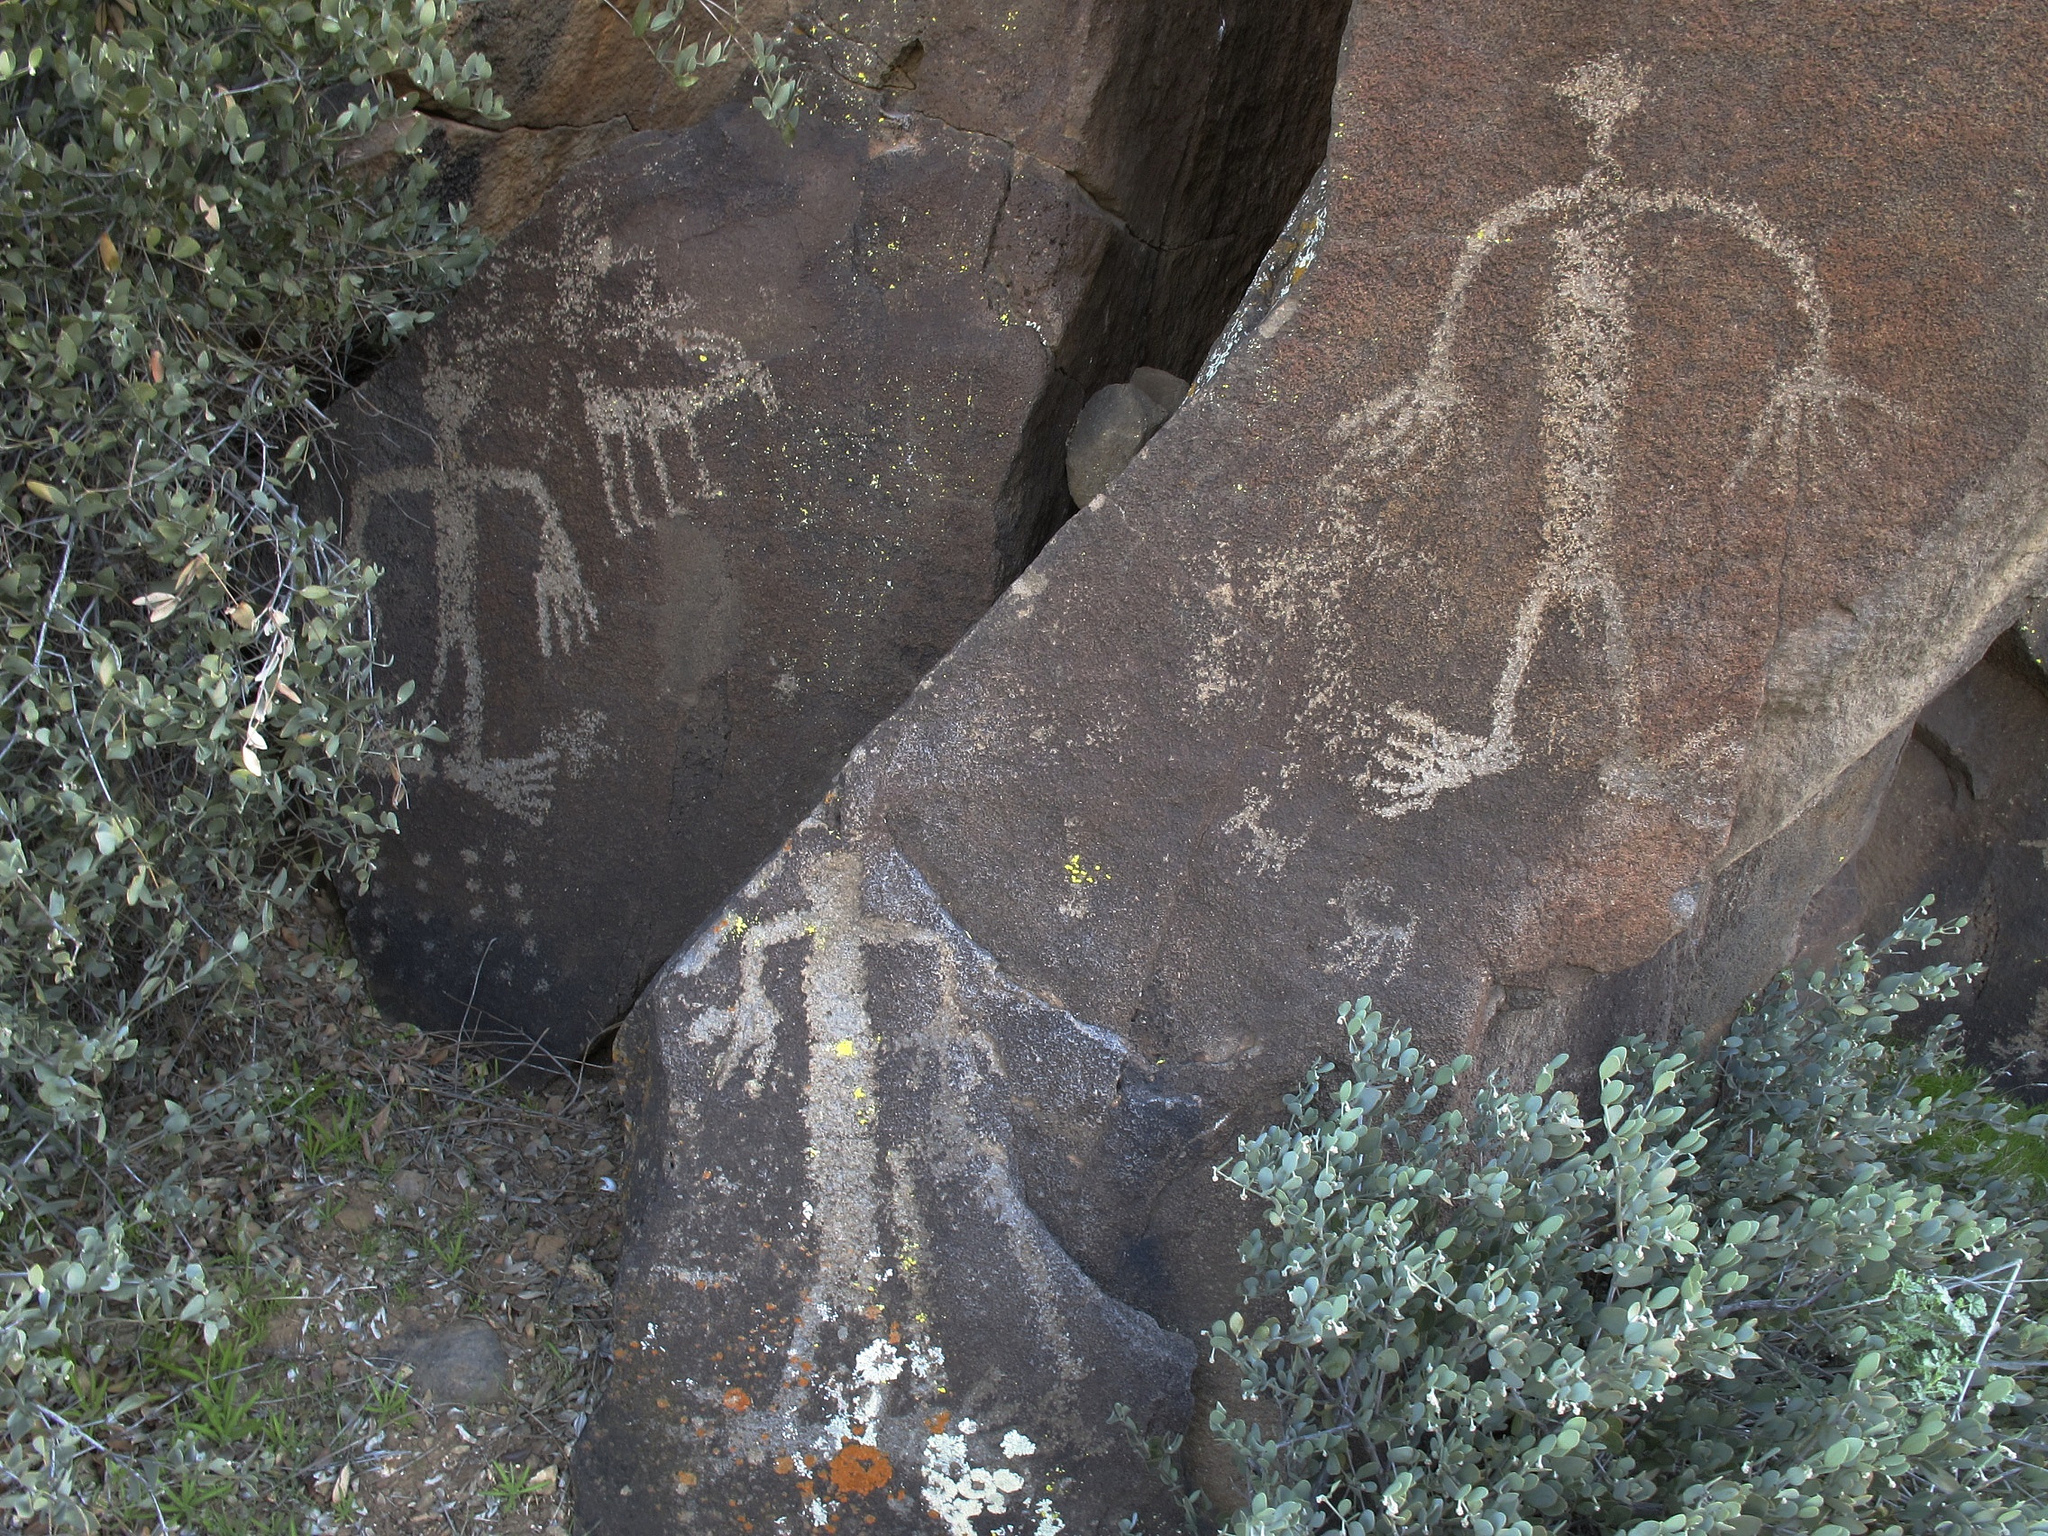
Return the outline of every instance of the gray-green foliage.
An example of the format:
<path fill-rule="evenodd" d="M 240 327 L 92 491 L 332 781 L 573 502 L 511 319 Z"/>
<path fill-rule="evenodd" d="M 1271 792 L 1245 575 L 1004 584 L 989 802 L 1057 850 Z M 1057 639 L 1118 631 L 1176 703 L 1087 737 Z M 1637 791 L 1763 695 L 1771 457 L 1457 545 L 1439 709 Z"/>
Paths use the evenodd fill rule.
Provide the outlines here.
<path fill-rule="evenodd" d="M 365 598 L 373 575 L 297 514 L 288 494 L 329 397 L 360 352 L 405 332 L 480 253 L 431 193 L 415 120 L 388 175 L 354 178 L 340 168 L 347 147 L 424 96 L 491 116 L 485 62 L 449 52 L 451 5 L 433 0 L 18 0 L 0 5 L 0 86 L 11 124 L 0 138 L 0 618 L 0 1169 L 0 1509 L 83 1527 L 116 1470 L 145 1486 L 190 1449 L 152 1445 L 148 1403 L 102 1404 L 82 1423 L 72 1373 L 103 1346 L 109 1316 L 215 1331 L 225 1299 L 181 1237 L 202 1196 L 138 1183 L 126 1150 L 183 1135 L 193 1114 L 246 1138 L 262 1135 L 260 1072 L 220 1075 L 207 1103 L 109 1118 L 109 1095 L 154 1031 L 232 1012 L 253 977 L 250 948 L 309 881 L 327 869 L 366 870 L 414 735 L 391 728 L 375 686 Z"/>
<path fill-rule="evenodd" d="M 739 0 L 661 0 L 639 0 L 627 19 L 635 35 L 643 38 L 680 90 L 694 88 L 704 71 L 743 57 L 758 88 L 751 102 L 752 108 L 777 127 L 787 144 L 793 141 L 801 109 L 797 81 L 788 58 L 780 53 L 778 44 L 757 31 L 747 33 Z M 627 16 L 615 0 L 605 0 L 616 13 Z"/>
<path fill-rule="evenodd" d="M 1448 1091 L 1470 1058 L 1439 1068 L 1361 1001 L 1343 1015 L 1353 1052 L 1347 1069 L 1322 1067 L 1288 1104 L 1292 1121 L 1246 1143 L 1223 1176 L 1265 1207 L 1265 1225 L 1245 1242 L 1247 1311 L 1214 1326 L 1213 1349 L 1239 1367 L 1249 1409 L 1216 1408 L 1212 1428 L 1237 1456 L 1252 1498 L 1227 1524 L 1233 1532 L 1684 1533 L 2020 1532 L 2048 1530 L 2042 1409 L 2028 1389 L 2048 1360 L 2039 1186 L 2011 1149 L 2048 1129 L 1954 1072 L 1953 1018 L 1913 1042 L 1893 1034 L 1894 1017 L 1955 993 L 1950 965 L 1879 975 L 1880 956 L 1947 932 L 1917 913 L 1885 947 L 1848 949 L 1834 973 L 1781 983 L 1752 1004 L 1708 1061 L 1696 1039 L 1673 1051 L 1627 1040 L 1598 1066 L 1599 1106 L 1589 1114 L 1546 1073 L 1526 1092 L 1491 1081 L 1457 1109 Z"/>

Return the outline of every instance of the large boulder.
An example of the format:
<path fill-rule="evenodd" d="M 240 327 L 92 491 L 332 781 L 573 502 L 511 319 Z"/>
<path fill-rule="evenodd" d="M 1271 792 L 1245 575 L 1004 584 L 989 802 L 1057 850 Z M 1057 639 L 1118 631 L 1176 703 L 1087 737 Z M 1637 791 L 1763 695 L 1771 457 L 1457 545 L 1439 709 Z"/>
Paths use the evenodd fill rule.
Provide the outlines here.
<path fill-rule="evenodd" d="M 1594 1060 L 1619 1031 L 1714 1026 L 1787 955 L 1799 913 L 1865 833 L 1905 727 L 2007 624 L 2048 568 L 2048 418 L 2040 391 L 2042 257 L 2028 186 L 2048 118 L 2024 71 L 2048 43 L 2048 17 L 2007 7 L 1818 4 L 1770 12 L 1435 0 L 1355 8 L 1326 170 L 1189 402 L 858 753 L 819 808 L 652 985 L 622 1035 L 633 1086 L 633 1164 L 613 1382 L 579 1449 L 579 1513 L 591 1529 L 772 1528 L 1109 1530 L 1159 1496 L 1139 1457 L 1104 1420 L 1115 1403 L 1160 1432 L 1186 1421 L 1194 1332 L 1231 1308 L 1239 1236 L 1256 1214 L 1210 1180 L 1210 1165 L 1338 1043 L 1339 1002 L 1371 992 L 1434 1053 L 1517 1074 L 1561 1049 Z"/>
<path fill-rule="evenodd" d="M 1896 772 L 1874 815 L 1871 834 L 1811 905 L 1800 930 L 1802 967 L 1823 964 L 1836 946 L 1855 936 L 1873 942 L 1892 931 L 1903 912 L 1931 895 L 1936 916 L 1969 920 L 1961 933 L 1946 940 L 1937 958 L 1984 967 L 1965 984 L 1958 1009 L 1970 1055 L 2005 1087 L 2040 1096 L 2048 1063 L 2048 677 L 2029 648 L 2029 629 L 2003 635 L 1982 661 L 1924 708 L 1901 745 Z"/>
<path fill-rule="evenodd" d="M 344 428 L 350 546 L 388 571 L 377 593 L 380 644 L 450 736 L 417 782 L 376 883 L 349 914 L 376 995 L 388 1011 L 431 1026 L 524 1039 L 573 1057 L 622 1015 L 642 984 L 816 800 L 849 750 L 985 610 L 1067 513 L 1063 440 L 1090 389 L 1153 362 L 1191 372 L 1320 156 L 1342 4 L 1301 5 L 1271 29 L 1189 27 L 1180 0 L 1081 7 L 1048 1 L 1081 35 L 1032 80 L 1065 80 L 1058 99 L 1016 102 L 995 92 L 1011 62 L 980 33 L 857 5 L 814 47 L 811 107 L 793 150 L 737 102 L 681 133 L 638 135 L 572 172 L 426 331 L 371 379 Z M 1098 139 L 1139 130 L 1105 102 L 1131 92 L 1150 105 L 1142 126 L 1167 142 L 1105 151 Z M 1306 81 L 1306 105 L 1279 90 Z"/>

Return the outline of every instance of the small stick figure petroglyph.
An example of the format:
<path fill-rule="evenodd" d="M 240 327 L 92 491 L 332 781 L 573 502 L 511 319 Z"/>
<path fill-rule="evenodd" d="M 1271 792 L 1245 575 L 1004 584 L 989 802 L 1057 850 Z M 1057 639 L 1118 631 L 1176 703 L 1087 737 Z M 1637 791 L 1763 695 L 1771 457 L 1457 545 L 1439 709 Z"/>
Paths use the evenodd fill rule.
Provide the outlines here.
<path fill-rule="evenodd" d="M 1574 185 L 1544 187 L 1490 214 L 1464 243 L 1421 369 L 1411 380 L 1340 419 L 1330 435 L 1349 445 L 1323 484 L 1338 495 L 1356 493 L 1345 475 L 1383 482 L 1399 474 L 1424 472 L 1443 458 L 1466 402 L 1453 356 L 1467 296 L 1489 254 L 1525 223 L 1555 216 L 1553 283 L 1542 310 L 1542 563 L 1516 618 L 1506 664 L 1493 690 L 1490 728 L 1484 736 L 1466 734 L 1402 703 L 1387 710 L 1398 728 L 1375 755 L 1384 776 L 1361 775 L 1360 783 L 1386 797 L 1375 813 L 1388 818 L 1430 808 L 1441 793 L 1514 768 L 1522 756 L 1513 732 L 1519 694 L 1549 611 L 1561 599 L 1580 623 L 1598 623 L 1616 718 L 1616 745 L 1602 766 L 1602 788 L 1631 798 L 1673 800 L 1678 766 L 1710 747 L 1719 730 L 1700 733 L 1660 759 L 1644 753 L 1634 650 L 1609 552 L 1632 331 L 1626 236 L 1631 226 L 1651 215 L 1691 215 L 1737 232 L 1784 267 L 1807 332 L 1803 357 L 1779 378 L 1725 486 L 1731 489 L 1762 468 L 1789 489 L 1801 455 L 1864 466 L 1868 460 L 1848 409 L 1905 422 L 1905 411 L 1835 371 L 1831 363 L 1830 310 L 1811 255 L 1753 208 L 1689 190 L 1640 189 L 1627 185 L 1612 146 L 1617 127 L 1644 101 L 1644 68 L 1617 54 L 1578 67 L 1556 89 L 1588 130 L 1592 165 Z"/>

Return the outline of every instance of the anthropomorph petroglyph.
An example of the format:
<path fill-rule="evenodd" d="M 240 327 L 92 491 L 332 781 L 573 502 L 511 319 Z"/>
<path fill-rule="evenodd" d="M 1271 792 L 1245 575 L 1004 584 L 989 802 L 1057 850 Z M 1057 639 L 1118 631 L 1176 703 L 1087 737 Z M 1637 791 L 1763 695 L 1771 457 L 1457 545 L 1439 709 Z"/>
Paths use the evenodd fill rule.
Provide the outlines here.
<path fill-rule="evenodd" d="M 620 538 L 654 524 L 644 505 L 635 464 L 636 448 L 651 463 L 666 516 L 680 513 L 661 440 L 662 433 L 680 429 L 697 472 L 699 496 L 709 498 L 724 494 L 713 483 L 703 457 L 697 431 L 698 418 L 708 408 L 753 394 L 770 416 L 778 413 L 778 402 L 767 369 L 747 358 L 733 339 L 698 330 L 676 338 L 676 350 L 686 359 L 711 368 L 711 376 L 699 385 L 613 386 L 587 370 L 576 376 L 586 418 L 595 439 L 608 512 Z"/>
<path fill-rule="evenodd" d="M 462 429 L 481 404 L 483 392 L 464 369 L 450 368 L 430 372 L 421 392 L 433 425 L 434 463 L 383 471 L 360 478 L 355 487 L 349 544 L 360 556 L 370 508 L 401 492 L 417 492 L 430 499 L 435 530 L 436 632 L 430 699 L 443 700 L 452 673 L 460 673 L 460 691 L 447 750 L 435 766 L 449 780 L 480 795 L 505 813 L 538 825 L 545 817 L 560 751 L 552 745 L 522 758 L 487 758 L 484 752 L 485 673 L 476 609 L 478 528 L 482 509 L 490 497 L 523 499 L 538 519 L 538 559 L 534 573 L 538 646 L 544 658 L 567 653 L 595 631 L 599 614 L 583 577 L 559 507 L 539 475 L 533 471 L 469 462 L 462 444 Z"/>
<path fill-rule="evenodd" d="M 574 773 L 594 755 L 586 726 L 553 733 L 537 751 L 521 756 L 488 756 L 485 749 L 487 678 L 477 614 L 479 528 L 492 508 L 524 504 L 537 519 L 537 556 L 533 574 L 537 647 L 543 661 L 568 654 L 597 634 L 600 616 L 561 508 L 536 470 L 471 461 L 463 434 L 488 397 L 488 386 L 459 358 L 427 366 L 423 391 L 434 460 L 361 476 L 354 487 L 349 545 L 360 556 L 371 511 L 396 493 L 417 493 L 429 501 L 435 533 L 436 630 L 430 700 L 452 717 L 449 747 L 434 763 L 435 771 L 509 815 L 537 826 L 548 817 L 556 775 L 566 763 Z M 635 480 L 635 450 L 650 460 L 667 518 L 685 512 L 673 493 L 662 434 L 679 428 L 697 471 L 700 495 L 719 495 L 702 458 L 697 421 L 705 410 L 752 395 L 770 415 L 779 409 L 770 374 L 731 338 L 702 330 L 676 334 L 665 327 L 676 305 L 643 313 L 638 330 L 659 329 L 683 361 L 710 376 L 697 384 L 617 386 L 588 371 L 576 375 L 586 421 L 594 434 L 609 519 L 621 540 L 654 525 Z M 458 676 L 460 686 L 451 712 L 446 691 Z"/>
<path fill-rule="evenodd" d="M 933 1241 L 922 1208 L 931 1172 L 913 1164 L 912 1147 L 935 1153 L 1007 1245 L 1002 1257 L 1052 1359 L 1051 1400 L 1063 1397 L 1090 1374 L 1062 1316 L 1082 1278 L 1023 1200 L 1008 1160 L 979 1118 L 1002 1051 L 975 1023 L 996 994 L 1041 1012 L 1045 1027 L 1072 1031 L 1111 1067 L 1098 1075 L 1113 1083 L 1124 1044 L 1016 988 L 952 921 L 903 855 L 815 815 L 737 897 L 728 915 L 673 961 L 651 990 L 689 1022 L 661 1039 L 670 1081 L 704 1095 L 688 1119 L 695 1126 L 723 1099 L 758 1100 L 774 1091 L 778 1050 L 800 1050 L 805 1182 L 801 1210 L 802 1304 L 777 1325 L 775 1354 L 788 1363 L 775 1390 L 718 1413 L 718 1452 L 802 1458 L 806 1465 L 867 1453 L 919 1488 L 924 1509 L 954 1536 L 974 1536 L 978 1516 L 1012 1514 L 1049 1536 L 1063 1524 L 1050 1502 L 1026 1494 L 1037 1444 L 1011 1425 L 984 1422 L 998 1403 L 949 1391 L 947 1358 L 928 1322 L 944 1303 L 928 1291 Z M 697 1252 L 731 1236 L 720 1214 L 720 1192 L 710 1174 L 691 1194 L 694 1220 L 668 1234 L 657 1272 L 719 1287 L 728 1276 L 702 1272 Z M 886 1040 L 869 1004 L 875 968 L 917 976 L 932 1013 L 928 1024 Z M 899 1078 L 937 1072 L 948 1086 L 918 1114 L 884 1084 L 884 1065 Z M 824 1479 L 803 1512 L 816 1527 L 837 1519 L 844 1503 Z M 801 991 L 777 1001 L 767 976 L 800 957 Z M 692 1375 L 673 1390 L 717 1395 Z M 916 1124 L 886 1123 L 910 1112 Z"/>
<path fill-rule="evenodd" d="M 1599 633 L 1614 712 L 1614 746 L 1602 763 L 1602 788 L 1630 798 L 1672 800 L 1678 768 L 1714 748 L 1717 731 L 1704 732 L 1655 757 L 1644 748 L 1635 655 L 1611 558 L 1616 482 L 1630 379 L 1632 315 L 1625 237 L 1636 223 L 1658 214 L 1704 218 L 1745 238 L 1784 267 L 1805 332 L 1804 355 L 1779 378 L 1727 482 L 1729 490 L 1760 472 L 1789 487 L 1802 455 L 1823 465 L 1868 462 L 1850 408 L 1905 421 L 1903 410 L 1838 373 L 1831 363 L 1830 311 L 1813 259 L 1799 243 L 1752 208 L 1689 190 L 1642 189 L 1628 185 L 1612 147 L 1617 128 L 1645 99 L 1645 70 L 1622 55 L 1612 55 L 1575 69 L 1556 89 L 1589 131 L 1592 164 L 1576 185 L 1544 187 L 1488 215 L 1465 242 L 1419 372 L 1411 380 L 1340 419 L 1331 436 L 1349 445 L 1323 484 L 1338 495 L 1436 465 L 1449 450 L 1467 404 L 1454 357 L 1469 291 L 1491 252 L 1525 224 L 1552 218 L 1553 283 L 1542 310 L 1542 563 L 1516 617 L 1507 660 L 1493 690 L 1490 728 L 1484 736 L 1464 733 L 1411 706 L 1396 703 L 1387 710 L 1398 729 L 1375 755 L 1382 773 L 1360 775 L 1359 785 L 1385 798 L 1372 808 L 1385 818 L 1430 808 L 1441 793 L 1514 768 L 1522 756 L 1514 731 L 1519 695 L 1547 617 L 1561 601 L 1579 625 Z"/>

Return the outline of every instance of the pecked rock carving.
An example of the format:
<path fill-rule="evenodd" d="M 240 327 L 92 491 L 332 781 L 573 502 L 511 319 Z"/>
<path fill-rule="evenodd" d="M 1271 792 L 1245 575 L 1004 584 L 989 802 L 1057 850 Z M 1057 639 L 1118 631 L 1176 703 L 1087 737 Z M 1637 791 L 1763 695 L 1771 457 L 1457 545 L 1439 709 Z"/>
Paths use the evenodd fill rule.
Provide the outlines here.
<path fill-rule="evenodd" d="M 1591 1061 L 1619 1032 L 1714 1027 L 1790 953 L 1800 912 L 1861 844 L 1913 720 L 2048 580 L 2048 400 L 2041 395 L 2043 247 L 2011 210 L 2048 127 L 2048 104 L 2004 73 L 2048 44 L 2048 20 L 1985 5 L 1962 30 L 1929 14 L 1906 61 L 1866 9 L 1824 3 L 1757 29 L 1707 5 L 1666 11 L 1457 1 L 1357 8 L 1333 105 L 1331 156 L 1176 415 L 850 759 L 827 798 L 656 981 L 623 1030 L 634 1130 L 617 1377 L 578 1449 L 579 1518 L 606 1532 L 743 1528 L 1010 1531 L 1168 1529 L 1157 1483 L 1103 1420 L 1117 1401 L 1155 1431 L 1178 1427 L 1193 1391 L 1186 1341 L 1233 1305 L 1243 1208 L 1208 1173 L 1334 1045 L 1337 1003 L 1370 992 L 1440 1059 L 1464 1050 L 1513 1076 L 1564 1050 Z"/>
<path fill-rule="evenodd" d="M 1645 99 L 1646 66 L 1617 53 L 1574 69 L 1556 89 L 1589 130 L 1592 165 L 1573 187 L 1547 187 L 1486 216 L 1466 242 L 1418 376 L 1336 423 L 1331 439 L 1350 444 L 1324 481 L 1324 488 L 1352 494 L 1346 475 L 1378 481 L 1435 467 L 1468 408 L 1454 361 L 1460 313 L 1488 255 L 1537 219 L 1569 215 L 1553 232 L 1554 286 L 1541 311 L 1543 560 L 1516 618 L 1507 661 L 1493 691 L 1487 735 L 1467 735 L 1404 703 L 1387 706 L 1402 733 L 1389 735 L 1376 760 L 1387 775 L 1368 782 L 1387 799 L 1374 813 L 1388 818 L 1429 809 L 1443 792 L 1513 768 L 1522 758 L 1514 733 L 1516 704 L 1553 604 L 1565 603 L 1578 627 L 1597 625 L 1611 692 L 1616 742 L 1602 769 L 1607 786 L 1628 797 L 1667 798 L 1674 777 L 1716 746 L 1716 731 L 1678 743 L 1667 755 L 1645 757 L 1635 656 L 1609 546 L 1615 535 L 1615 475 L 1625 424 L 1633 333 L 1626 240 L 1636 225 L 1657 215 L 1706 219 L 1741 236 L 1782 265 L 1808 335 L 1803 356 L 1777 380 L 1725 489 L 1736 490 L 1761 460 L 1784 486 L 1801 458 L 1832 452 L 1864 469 L 1870 465 L 1848 407 L 1903 423 L 1903 409 L 1838 374 L 1831 363 L 1830 308 L 1810 254 L 1754 209 L 1688 190 L 1633 189 L 1612 149 L 1616 129 Z"/>
<path fill-rule="evenodd" d="M 345 425 L 349 544 L 388 572 L 377 592 L 381 647 L 451 738 L 409 790 L 404 829 L 350 920 L 374 993 L 395 1016 L 578 1056 L 617 1021 L 643 984 L 826 787 L 845 753 L 991 603 L 1066 513 L 1061 441 L 1090 387 L 1152 358 L 1191 370 L 1319 154 L 1327 95 L 1282 102 L 1264 88 L 1277 77 L 1328 80 L 1342 0 L 1316 0 L 1257 30 L 1193 21 L 1178 0 L 1100 7 L 1063 59 L 1074 90 L 1038 100 L 1017 97 L 1012 33 L 978 31 L 971 0 L 934 7 L 863 0 L 816 29 L 814 110 L 794 151 L 736 104 L 674 135 L 640 134 L 576 169 L 500 246 L 446 312 L 373 376 Z M 1108 98 L 1126 60 L 1168 40 L 1141 125 Z M 1018 25 L 1064 28 L 1071 6 L 1018 9 Z M 923 37 L 916 77 L 884 67 Z"/>

